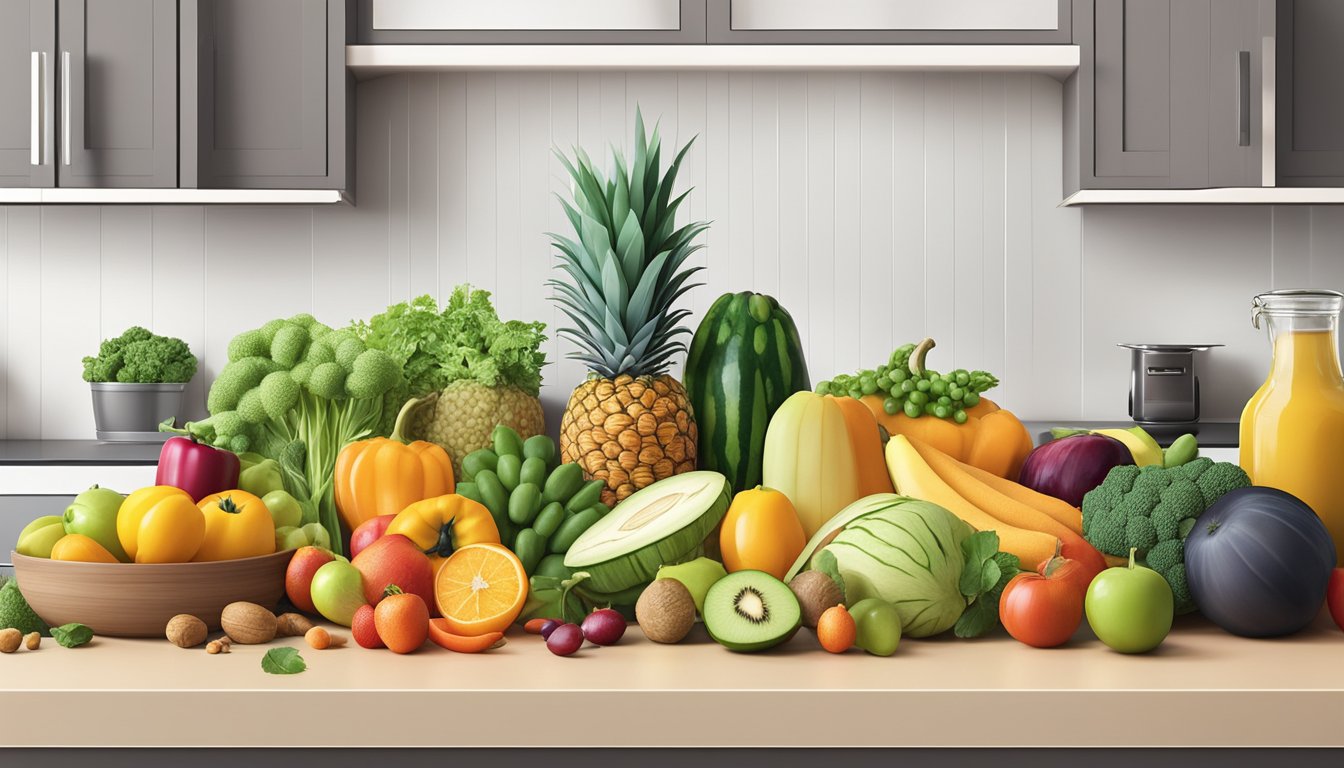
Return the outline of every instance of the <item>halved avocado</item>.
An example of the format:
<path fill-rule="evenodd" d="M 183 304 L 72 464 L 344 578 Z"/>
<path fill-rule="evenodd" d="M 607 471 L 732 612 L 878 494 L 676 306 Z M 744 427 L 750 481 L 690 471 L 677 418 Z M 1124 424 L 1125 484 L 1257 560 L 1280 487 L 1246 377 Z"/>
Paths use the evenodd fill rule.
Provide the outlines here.
<path fill-rule="evenodd" d="M 589 587 L 602 592 L 616 592 L 654 580 L 659 567 L 683 562 L 701 556 L 703 543 L 723 518 L 731 500 L 731 489 L 725 475 L 710 471 L 696 471 L 673 476 L 657 482 L 633 494 L 578 537 L 565 554 L 564 565 L 574 571 L 585 571 L 590 574 Z"/>

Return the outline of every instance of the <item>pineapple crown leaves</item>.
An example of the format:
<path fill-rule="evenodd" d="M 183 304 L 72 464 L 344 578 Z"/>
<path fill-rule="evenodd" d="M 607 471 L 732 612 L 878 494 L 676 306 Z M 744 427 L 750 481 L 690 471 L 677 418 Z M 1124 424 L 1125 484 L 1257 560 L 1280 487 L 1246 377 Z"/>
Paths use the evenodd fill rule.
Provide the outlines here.
<path fill-rule="evenodd" d="M 615 171 L 605 179 L 582 148 L 574 148 L 574 161 L 555 151 L 573 181 L 572 202 L 558 198 L 578 239 L 548 232 L 559 255 L 558 267 L 570 280 L 553 279 L 547 282 L 555 291 L 554 300 L 576 326 L 557 331 L 581 347 L 572 357 L 583 361 L 602 376 L 663 374 L 686 343 L 677 337 L 691 334 L 681 323 L 691 311 L 672 308 L 678 299 L 700 283 L 688 282 L 703 266 L 686 266 L 687 259 L 703 246 L 692 241 L 709 227 L 708 222 L 695 222 L 676 228 L 675 216 L 690 189 L 673 199 L 672 192 L 679 167 L 695 139 L 683 146 L 660 179 L 661 139 L 657 125 L 647 138 L 642 115 L 637 109 L 634 157 L 629 166 L 620 152 L 613 148 Z"/>

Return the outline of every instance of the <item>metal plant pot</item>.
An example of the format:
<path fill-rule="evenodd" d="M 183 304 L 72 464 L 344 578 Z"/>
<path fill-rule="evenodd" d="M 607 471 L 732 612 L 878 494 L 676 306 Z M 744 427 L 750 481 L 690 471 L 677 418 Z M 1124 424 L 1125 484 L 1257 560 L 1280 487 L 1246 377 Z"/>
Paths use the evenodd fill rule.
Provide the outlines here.
<path fill-rule="evenodd" d="M 158 425 L 168 419 L 177 420 L 180 413 L 185 383 L 156 383 L 146 384 L 105 382 L 107 383 L 90 383 L 97 439 L 107 441 L 145 442 L 166 439 L 169 435 L 158 432 Z"/>

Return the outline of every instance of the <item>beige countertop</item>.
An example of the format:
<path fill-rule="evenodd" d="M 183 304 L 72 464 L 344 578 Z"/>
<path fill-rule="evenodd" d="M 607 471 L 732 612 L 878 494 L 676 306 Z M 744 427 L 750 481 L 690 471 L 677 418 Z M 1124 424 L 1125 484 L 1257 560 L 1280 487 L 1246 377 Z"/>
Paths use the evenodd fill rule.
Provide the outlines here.
<path fill-rule="evenodd" d="M 824 654 L 810 632 L 800 632 L 788 645 L 763 655 L 732 654 L 708 640 L 700 627 L 680 646 L 655 646 L 634 626 L 615 648 L 587 647 L 573 658 L 553 657 L 538 638 L 517 632 L 506 647 L 481 655 L 459 655 L 431 645 L 408 657 L 351 647 L 320 652 L 307 649 L 297 637 L 278 642 L 302 647 L 309 671 L 293 676 L 268 676 L 259 666 L 267 646 L 239 646 L 223 657 L 172 647 L 166 641 L 103 639 L 71 651 L 45 638 L 41 650 L 0 657 L 0 744 L 7 746 L 665 746 L 1171 746 L 1344 746 L 1344 636 L 1324 613 L 1313 627 L 1293 638 L 1262 642 L 1229 636 L 1196 617 L 1183 617 L 1160 651 L 1143 657 L 1111 653 L 1084 629 L 1070 646 L 1052 650 L 1031 649 L 999 633 L 983 640 L 905 640 L 892 658 Z"/>

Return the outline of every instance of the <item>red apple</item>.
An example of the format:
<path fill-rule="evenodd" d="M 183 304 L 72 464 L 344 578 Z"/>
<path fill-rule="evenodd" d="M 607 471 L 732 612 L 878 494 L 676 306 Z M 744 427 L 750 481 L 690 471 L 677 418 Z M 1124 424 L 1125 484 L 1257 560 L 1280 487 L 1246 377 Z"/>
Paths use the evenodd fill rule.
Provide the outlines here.
<path fill-rule="evenodd" d="M 296 550 L 288 565 L 285 578 L 286 592 L 291 602 L 300 610 L 306 613 L 317 613 L 311 597 L 311 584 L 315 573 L 322 565 L 337 559 L 331 551 L 313 546 L 303 546 Z"/>
<path fill-rule="evenodd" d="M 375 605 L 380 601 L 387 586 L 395 584 L 404 592 L 418 595 L 429 605 L 434 604 L 433 589 L 434 572 L 430 559 L 406 537 L 398 533 L 376 539 L 351 561 L 363 576 L 365 598 L 369 604 Z"/>
<path fill-rule="evenodd" d="M 355 528 L 351 535 L 349 550 L 351 558 L 356 556 L 369 545 L 383 536 L 390 523 L 396 517 L 395 513 L 373 517 L 365 521 Z"/>

